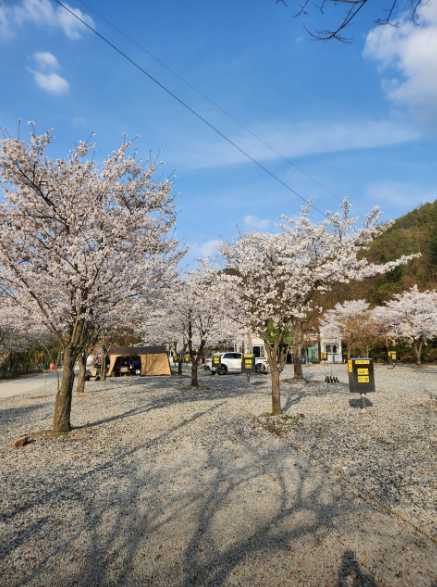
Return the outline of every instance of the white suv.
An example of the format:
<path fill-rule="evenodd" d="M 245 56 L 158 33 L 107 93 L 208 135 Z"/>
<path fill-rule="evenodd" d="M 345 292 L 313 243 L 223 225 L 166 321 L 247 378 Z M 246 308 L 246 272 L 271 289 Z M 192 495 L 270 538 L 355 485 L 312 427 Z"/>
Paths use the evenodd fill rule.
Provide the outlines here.
<path fill-rule="evenodd" d="M 220 364 L 217 366 L 212 364 L 212 360 L 208 359 L 205 364 L 205 369 L 209 370 L 213 373 L 217 373 L 220 375 L 224 375 L 228 373 L 242 373 L 242 361 L 243 357 L 242 353 L 234 352 L 226 352 L 220 354 Z M 268 369 L 268 365 L 264 359 L 259 357 L 255 357 L 255 372 L 260 373 L 267 373 Z"/>

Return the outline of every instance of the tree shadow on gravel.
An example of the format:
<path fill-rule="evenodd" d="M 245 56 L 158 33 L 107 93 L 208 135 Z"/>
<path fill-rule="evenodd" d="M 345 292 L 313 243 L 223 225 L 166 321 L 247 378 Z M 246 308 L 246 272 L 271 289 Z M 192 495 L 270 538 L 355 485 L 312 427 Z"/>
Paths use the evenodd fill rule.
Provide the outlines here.
<path fill-rule="evenodd" d="M 214 406 L 206 410 L 195 414 L 165 431 L 156 437 L 149 439 L 145 442 L 128 449 L 121 449 L 112 458 L 107 460 L 88 471 L 79 475 L 75 478 L 77 482 L 82 482 L 96 474 L 106 470 L 110 470 L 116 461 L 121 461 L 135 455 L 138 451 L 151 448 L 155 445 L 165 441 L 170 436 L 201 417 L 216 409 L 221 406 Z M 4 523 L 20 514 L 24 513 L 36 505 L 43 505 L 48 503 L 60 496 L 65 497 L 62 493 L 63 489 L 63 485 L 58 488 L 51 489 L 40 493 L 36 496 L 32 494 L 36 499 L 27 503 L 23 499 L 20 505 L 14 510 L 7 510 L 0 512 L 0 523 Z M 80 492 L 73 486 L 67 486 L 66 490 L 66 494 L 72 499 L 80 498 Z"/>
<path fill-rule="evenodd" d="M 36 415 L 40 412 L 47 409 L 52 407 L 52 403 L 48 402 L 47 403 L 31 405 L 12 407 L 14 408 L 0 408 L 0 428 L 7 425 L 9 426 L 14 425 L 27 418 L 32 415 Z"/>
<path fill-rule="evenodd" d="M 271 447 L 262 451 L 250 442 L 242 440 L 240 447 L 247 456 L 247 462 L 223 460 L 223 450 L 214 447 L 208 451 L 207 468 L 214 474 L 201 499 L 195 499 L 198 506 L 196 525 L 184 553 L 182 586 L 238 584 L 335 585 L 338 564 L 338 580 L 353 577 L 355 582 L 339 582 L 338 586 L 377 587 L 374 579 L 351 550 L 341 551 L 342 541 L 334 540 L 330 551 L 329 538 L 334 531 L 340 538 L 343 527 L 369 509 L 367 505 L 358 503 L 331 487 L 322 472 L 315 471 L 306 463 L 289 463 L 283 448 Z M 384 544 L 387 557 L 399 551 L 384 526 L 378 529 L 368 528 L 372 537 L 377 533 Z M 227 531 L 227 525 L 232 526 L 237 521 L 243 528 Z M 303 543 L 306 551 L 302 569 L 300 565 Z M 244 506 L 250 500 L 254 504 L 248 511 Z M 262 489 L 250 493 L 254 483 Z M 264 511 L 261 497 L 257 499 L 256 494 L 264 496 Z M 257 574 L 251 576 L 252 569 L 257 567 Z M 328 558 L 321 560 L 326 549 Z M 273 573 L 282 567 L 279 576 Z M 228 508 L 232 500 L 236 507 Z M 289 443 L 288 452 L 295 447 Z M 369 563 L 367 551 L 365 558 Z"/>
<path fill-rule="evenodd" d="M 126 388 L 134 387 L 140 385 L 144 382 L 145 378 L 134 376 L 136 377 L 122 378 L 116 378 L 107 380 L 104 382 L 98 381 L 88 382 L 86 386 L 86 392 L 84 397 L 95 394 L 108 392 L 116 390 L 120 390 L 121 391 Z M 79 397 L 83 394 L 75 394 L 75 397 Z M 109 387 L 106 387 L 108 384 L 113 386 Z"/>
<path fill-rule="evenodd" d="M 130 395 L 125 398 L 131 402 L 135 401 L 135 406 L 121 413 L 104 418 L 78 426 L 74 426 L 75 429 L 91 428 L 115 421 L 148 413 L 155 410 L 164 409 L 175 405 L 194 404 L 198 402 L 218 402 L 235 397 L 242 397 L 246 395 L 253 397 L 259 392 L 248 385 L 237 387 L 230 385 L 219 386 L 213 385 L 205 389 L 202 385 L 198 388 L 187 387 L 183 382 L 173 383 L 170 387 L 171 379 L 160 383 L 153 380 L 148 380 L 146 389 L 128 389 L 141 385 L 141 383 L 120 385 L 116 389 L 120 388 L 120 395 L 127 391 Z M 158 390 L 164 393 L 157 397 L 149 393 Z M 113 391 L 115 388 L 101 389 L 101 393 Z"/>
<path fill-rule="evenodd" d="M 346 550 L 343 555 L 340 567 L 338 573 L 338 580 L 337 587 L 377 587 L 377 583 L 375 581 L 373 576 L 362 571 L 360 565 L 356 559 L 356 554 L 350 550 Z"/>
<path fill-rule="evenodd" d="M 127 565 L 123 563 L 123 575 L 129 571 L 128 559 L 135 551 L 128 543 L 124 543 L 124 537 L 138 527 L 139 518 L 134 508 L 144 488 L 152 485 L 157 487 L 169 481 L 160 474 L 145 478 L 140 459 L 138 464 L 133 462 L 136 454 L 165 442 L 174 434 L 216 408 L 212 407 L 185 420 L 156 437 L 127 450 L 121 449 L 118 454 L 82 474 L 75 475 L 74 468 L 68 468 L 58 483 L 52 481 L 51 487 L 47 492 L 45 479 L 41 478 L 41 487 L 37 491 L 34 486 L 29 496 L 24 489 L 29 489 L 26 479 L 18 507 L 0 512 L 0 528 L 3 524 L 7 531 L 2 534 L 3 544 L 0 548 L 0 574 L 8 585 L 43 584 L 71 584 L 85 586 L 107 584 L 106 577 L 114 556 L 127 553 Z M 89 544 L 80 563 L 80 571 L 67 577 L 67 572 L 62 561 L 65 554 L 70 551 L 78 540 Z M 30 542 L 36 550 L 32 558 L 34 564 L 29 565 L 23 564 L 14 570 L 7 557 L 15 555 L 15 550 L 23 546 L 28 548 Z M 80 506 L 80 516 L 84 521 L 82 527 L 78 518 L 68 521 L 64 518 L 64 511 L 76 505 Z M 103 539 L 100 533 L 106 513 L 113 511 L 115 521 Z M 100 503 L 96 498 L 103 487 L 115 481 L 116 485 Z M 48 552 L 41 553 L 36 543 L 50 536 Z M 61 519 L 55 520 L 54 511 L 61 509 Z M 145 524 L 141 536 L 147 535 L 149 530 Z M 88 485 L 92 489 L 85 492 L 82 485 Z M 120 481 L 125 481 L 127 486 L 118 487 Z M 137 469 L 141 471 L 141 478 L 136 474 Z M 111 551 L 119 543 L 116 553 Z M 14 531 L 15 522 L 20 530 Z M 40 513 L 45 509 L 46 515 Z"/>
<path fill-rule="evenodd" d="M 354 398 L 349 400 L 349 404 L 352 408 L 359 409 L 364 409 L 369 407 L 373 407 L 373 405 L 374 405 L 372 401 L 366 398 L 360 399 L 362 398 Z"/>
<path fill-rule="evenodd" d="M 242 447 L 249 461 L 240 465 L 236 464 L 230 467 L 215 448 L 208 452 L 208 469 L 214 472 L 214 476 L 204 496 L 200 499 L 195 530 L 184 552 L 183 575 L 182 586 L 207 585 L 221 586 L 225 584 L 240 564 L 251 565 L 249 561 L 264 556 L 264 562 L 258 570 L 262 577 L 263 584 L 274 584 L 275 580 L 271 578 L 275 557 L 282 555 L 288 563 L 287 584 L 295 584 L 289 573 L 296 570 L 293 561 L 293 552 L 300 548 L 302 541 L 309 540 L 317 544 L 332 527 L 334 520 L 354 511 L 352 505 L 341 501 L 341 497 L 327 500 L 323 494 L 326 487 L 323 478 L 314 479 L 313 487 L 309 487 L 310 470 L 307 465 L 287 462 L 283 449 L 270 448 L 262 454 L 251 443 L 243 442 Z M 228 536 L 221 544 L 220 522 L 229 503 L 233 498 L 236 504 L 235 513 L 228 516 L 230 524 L 237 516 L 244 527 L 248 513 L 238 510 L 239 499 L 246 501 L 245 496 L 255 482 L 261 487 L 253 497 L 255 503 L 257 493 L 264 496 L 265 513 L 258 502 L 251 512 L 253 518 L 251 528 L 243 534 L 236 529 L 235 536 Z M 245 580 L 253 584 L 254 578 Z"/>
<path fill-rule="evenodd" d="M 271 573 L 282 566 L 283 584 L 308 584 L 308 572 L 313 580 L 320 576 L 320 584 L 335 584 L 337 578 L 370 577 L 360 570 L 360 563 L 339 545 L 327 577 L 317 557 L 323 542 L 333 530 L 339 531 L 348 517 L 353 518 L 357 512 L 357 504 L 329 488 L 328 479 L 297 457 L 298 451 L 291 441 L 284 444 L 261 433 L 231 431 L 232 444 L 210 435 L 210 418 L 222 403 L 192 415 L 174 426 L 167 426 L 158 436 L 115 451 L 110 457 L 84 471 L 69 465 L 48 487 L 43 473 L 40 478 L 40 487 L 34 485 L 30 494 L 23 492 L 19 506 L 6 512 L 0 519 L 5 526 L 9 544 L 0 554 L 0 573 L 7 585 L 46 584 L 87 586 L 92 585 L 224 585 L 243 569 L 250 574 L 256 570 L 254 579 L 242 575 L 241 580 L 247 584 L 278 584 Z M 200 433 L 194 434 L 191 449 L 178 451 L 179 444 L 204 417 L 208 419 Z M 33 554 L 30 563 L 10 565 L 11 561 L 21 560 L 23 550 Z M 306 557 L 307 577 L 298 574 L 302 552 Z M 353 585 L 371 586 L 375 583 L 357 582 Z"/>
<path fill-rule="evenodd" d="M 248 383 L 245 378 L 229 375 L 216 378 L 212 377 L 203 377 L 200 381 L 200 387 L 196 389 L 186 384 L 186 380 L 177 377 L 145 378 L 138 378 L 133 382 L 121 380 L 119 385 L 99 390 L 99 395 L 119 390 L 121 395 L 125 394 L 130 403 L 135 402 L 135 406 L 123 412 L 75 427 L 76 429 L 97 427 L 114 421 L 149 413 L 155 410 L 164 409 L 175 405 L 194 404 L 198 402 L 215 402 L 235 398 L 254 397 L 269 397 L 270 393 L 269 385 L 270 381 L 265 379 Z M 282 390 L 283 400 L 283 411 L 286 412 L 295 406 L 303 399 L 307 397 L 318 397 L 323 398 L 335 394 L 343 394 L 348 391 L 348 386 L 344 384 L 329 385 L 319 381 L 313 381 L 306 384 L 294 385 L 287 385 L 291 380 L 283 380 Z M 153 394 L 157 391 L 161 392 L 159 396 Z M 95 392 L 92 388 L 89 397 Z"/>
<path fill-rule="evenodd" d="M 48 538 L 50 545 L 32 568 L 25 568 L 15 575 L 16 584 L 107 585 L 165 584 L 170 585 L 223 585 L 237 567 L 253 556 L 263 555 L 269 558 L 281 552 L 287 557 L 303 538 L 327 530 L 338 513 L 343 515 L 348 509 L 334 502 L 327 504 L 321 500 L 322 480 L 309 490 L 304 487 L 309 472 L 304 466 L 293 471 L 297 483 L 291 485 L 281 449 L 269 449 L 261 456 L 253 445 L 243 441 L 240 447 L 248 456 L 240 463 L 226 457 L 222 448 L 215 446 L 209 448 L 201 468 L 207 468 L 210 476 L 206 482 L 192 484 L 183 491 L 169 491 L 175 478 L 187 475 L 183 465 L 174 462 L 171 467 L 160 467 L 146 472 L 139 459 L 133 458 L 144 446 L 123 453 L 107 467 L 101 465 L 85 475 L 86 481 L 95 490 L 91 493 L 79 491 L 84 479 L 72 477 L 56 496 L 53 492 L 44 499 L 47 508 L 69 511 L 68 502 L 76 503 L 81 511 L 74 524 L 66 519 L 64 531 L 60 533 L 55 519 L 44 517 L 34 523 L 36 536 Z M 245 525 L 244 514 L 236 508 L 233 515 L 226 509 L 233 500 L 238 507 L 242 494 L 259 482 L 260 494 L 267 505 L 266 512 L 251 510 L 252 527 L 224 536 L 216 525 L 222 516 L 231 523 Z M 16 548 L 24 539 L 31 540 L 34 528 L 30 524 L 18 541 L 14 540 L 11 547 Z M 309 521 L 293 522 L 293 516 L 308 512 Z M 99 500 L 94 494 L 98 487 L 104 493 Z M 173 531 L 178 544 L 171 542 Z M 2 551 L 2 558 L 10 552 Z M 39 512 L 43 501 L 38 501 Z"/>
<path fill-rule="evenodd" d="M 295 384 L 290 386 L 284 385 L 283 388 L 283 395 L 286 399 L 283 408 L 284 413 L 299 403 L 302 399 L 310 397 L 324 398 L 335 395 L 342 395 L 348 393 L 348 385 L 340 383 L 329 384 L 319 381 L 315 381 L 305 384 L 300 384 L 298 388 Z"/>

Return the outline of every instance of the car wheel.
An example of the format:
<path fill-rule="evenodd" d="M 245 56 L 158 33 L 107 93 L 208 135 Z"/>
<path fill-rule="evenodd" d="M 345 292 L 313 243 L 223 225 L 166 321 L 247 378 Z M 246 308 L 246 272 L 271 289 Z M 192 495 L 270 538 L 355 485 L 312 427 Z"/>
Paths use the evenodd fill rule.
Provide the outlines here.
<path fill-rule="evenodd" d="M 227 372 L 228 371 L 226 365 L 220 364 L 217 369 L 217 373 L 220 375 L 225 375 Z"/>

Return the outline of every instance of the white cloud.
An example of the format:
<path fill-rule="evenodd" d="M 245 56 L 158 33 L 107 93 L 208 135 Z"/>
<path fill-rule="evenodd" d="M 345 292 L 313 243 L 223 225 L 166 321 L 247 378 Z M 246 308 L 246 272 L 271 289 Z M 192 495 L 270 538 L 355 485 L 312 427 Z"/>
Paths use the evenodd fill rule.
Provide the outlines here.
<path fill-rule="evenodd" d="M 25 22 L 31 22 L 37 24 L 44 24 L 53 22 L 56 18 L 55 14 L 56 12 L 50 0 L 21 0 L 21 2 L 15 4 L 14 8 L 11 8 L 13 16 L 17 24 L 22 24 Z"/>
<path fill-rule="evenodd" d="M 79 39 L 82 33 L 86 31 L 86 27 L 71 14 L 61 7 L 58 7 L 57 11 L 57 22 L 68 38 L 75 40 Z M 79 10 L 78 8 L 74 8 L 66 4 L 67 7 L 75 14 L 89 25 L 94 26 L 94 23 L 92 18 Z"/>
<path fill-rule="evenodd" d="M 212 239 L 200 244 L 194 244 L 190 246 L 189 251 L 189 256 L 194 259 L 207 259 L 212 257 L 218 254 L 220 249 L 224 243 L 222 240 L 216 239 Z"/>
<path fill-rule="evenodd" d="M 14 35 L 17 29 L 26 24 L 31 24 L 39 26 L 47 26 L 60 29 L 67 37 L 73 40 L 79 39 L 86 28 L 81 22 L 61 6 L 56 6 L 49 0 L 22 0 L 16 4 L 12 5 L 3 0 L 0 0 L 0 38 L 7 39 Z M 66 7 L 90 25 L 94 26 L 93 20 L 90 16 L 75 8 L 65 3 Z"/>
<path fill-rule="evenodd" d="M 11 28 L 10 18 L 9 14 L 10 10 L 6 5 L 0 3 L 0 39 L 7 39 L 13 36 L 12 27 Z"/>
<path fill-rule="evenodd" d="M 437 0 L 427 0 L 420 5 L 417 15 L 417 23 L 413 23 L 405 17 L 393 26 L 375 27 L 367 36 L 364 55 L 377 61 L 383 76 L 383 87 L 388 98 L 398 104 L 406 105 L 411 108 L 421 117 L 437 119 Z"/>
<path fill-rule="evenodd" d="M 47 92 L 56 95 L 66 95 L 69 91 L 69 82 L 55 71 L 59 68 L 59 62 L 55 55 L 49 52 L 37 52 L 32 55 L 37 69 L 30 70 L 38 86 Z"/>
<path fill-rule="evenodd" d="M 36 83 L 44 90 L 49 93 L 56 95 L 64 95 L 68 94 L 69 90 L 69 85 L 68 81 L 57 73 L 45 73 L 38 71 L 34 71 L 33 74 Z"/>
<path fill-rule="evenodd" d="M 249 214 L 245 216 L 243 220 L 244 224 L 252 228 L 258 229 L 260 230 L 264 229 L 271 228 L 274 224 L 272 220 L 259 218 L 257 216 Z"/>
<path fill-rule="evenodd" d="M 386 147 L 413 141 L 420 138 L 420 132 L 413 127 L 390 120 L 357 120 L 347 122 L 282 124 L 278 124 L 276 128 L 272 125 L 262 125 L 253 129 L 257 135 L 263 137 L 267 144 L 275 145 L 275 153 L 248 135 L 238 135 L 231 137 L 254 157 L 261 161 L 280 159 L 280 154 L 289 158 L 296 158 L 314 155 Z M 223 141 L 210 142 L 198 140 L 176 146 L 173 153 L 169 147 L 166 158 L 173 165 L 193 169 L 209 168 L 242 164 L 248 161 L 242 154 Z"/>
<path fill-rule="evenodd" d="M 411 183 L 387 180 L 386 181 L 374 182 L 368 185 L 366 190 L 367 196 L 371 197 L 374 201 L 382 206 L 387 214 L 390 212 L 390 207 L 405 209 L 412 209 L 417 206 L 427 202 L 434 201 L 437 197 L 437 184 L 435 190 Z"/>
<path fill-rule="evenodd" d="M 36 63 L 39 69 L 56 69 L 59 67 L 59 63 L 55 55 L 49 52 L 35 52 L 33 56 Z"/>

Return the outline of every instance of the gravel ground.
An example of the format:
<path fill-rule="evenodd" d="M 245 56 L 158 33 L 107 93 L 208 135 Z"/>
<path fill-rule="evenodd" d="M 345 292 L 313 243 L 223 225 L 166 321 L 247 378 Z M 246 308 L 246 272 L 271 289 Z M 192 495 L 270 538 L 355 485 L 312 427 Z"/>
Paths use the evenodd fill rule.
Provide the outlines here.
<path fill-rule="evenodd" d="M 377 394 L 367 396 L 366 408 L 362 409 L 358 394 L 350 394 L 346 385 L 347 379 L 344 366 L 335 366 L 332 373 L 340 379 L 340 385 L 321 385 L 312 378 L 319 378 L 321 369 L 311 368 L 308 374 L 309 384 L 295 386 L 295 398 L 298 402 L 304 397 L 299 406 L 307 416 L 293 432 L 295 439 L 299 446 L 311 459 L 329 466 L 346 485 L 352 484 L 358 494 L 393 510 L 406 517 L 437 540 L 437 425 L 437 369 L 430 367 L 419 370 L 409 367 L 399 366 L 395 370 L 380 365 L 376 369 Z"/>
<path fill-rule="evenodd" d="M 267 377 L 259 376 L 249 385 L 242 376 L 202 377 L 200 390 L 190 390 L 187 378 L 124 378 L 89 384 L 87 393 L 73 400 L 73 432 L 66 438 L 42 439 L 18 450 L 9 446 L 18 435 L 50 427 L 54 393 L 53 387 L 0 401 L 0 586 L 35 585 L 238 585 L 373 586 L 378 585 L 433 586 L 437 585 L 436 504 L 436 410 L 429 392 L 437 392 L 437 370 L 376 367 L 377 393 L 369 397 L 373 404 L 360 411 L 344 384 L 323 384 L 328 367 L 306 367 L 307 384 L 293 384 L 285 372 L 282 389 L 287 418 L 279 431 L 258 416 L 271 408 Z M 344 366 L 336 366 L 333 373 L 346 383 Z"/>
<path fill-rule="evenodd" d="M 0 380 L 0 400 L 18 395 L 27 394 L 33 391 L 45 391 L 57 378 L 59 372 L 52 372 L 28 375 L 13 379 L 6 379 Z"/>

